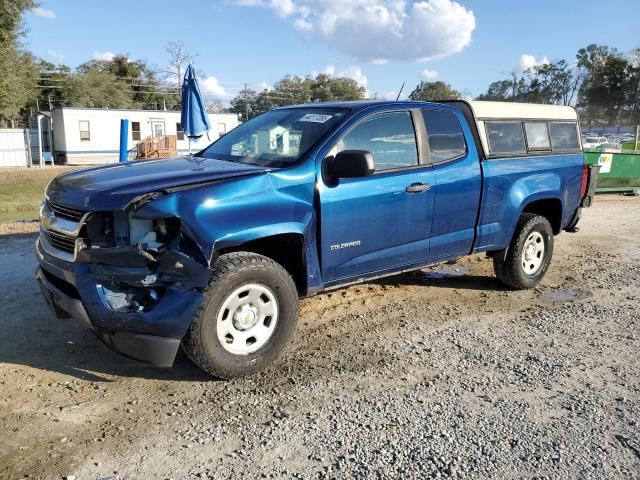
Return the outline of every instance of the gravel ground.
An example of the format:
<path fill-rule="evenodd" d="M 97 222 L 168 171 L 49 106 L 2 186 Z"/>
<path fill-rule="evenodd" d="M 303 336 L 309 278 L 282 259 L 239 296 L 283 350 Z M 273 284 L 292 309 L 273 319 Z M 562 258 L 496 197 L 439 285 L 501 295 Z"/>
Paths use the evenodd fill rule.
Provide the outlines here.
<path fill-rule="evenodd" d="M 285 356 L 269 371 L 245 379 L 227 382 L 210 380 L 181 356 L 171 370 L 154 369 L 111 353 L 73 321 L 56 321 L 49 316 L 34 280 L 33 236 L 0 236 L 0 273 L 3 278 L 0 354 L 0 478 L 247 478 L 508 478 L 515 479 L 640 478 L 640 290 L 640 200 L 635 198 L 603 197 L 584 215 L 581 233 L 558 236 L 551 270 L 538 289 L 517 292 L 503 289 L 493 277 L 491 262 L 480 254 L 458 262 L 341 290 L 302 301 L 299 331 Z"/>

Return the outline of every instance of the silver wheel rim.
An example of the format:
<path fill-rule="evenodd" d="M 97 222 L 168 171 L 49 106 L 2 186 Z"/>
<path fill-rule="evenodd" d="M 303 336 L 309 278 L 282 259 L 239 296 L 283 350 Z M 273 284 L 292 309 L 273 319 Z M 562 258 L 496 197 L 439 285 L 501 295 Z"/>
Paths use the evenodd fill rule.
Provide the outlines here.
<path fill-rule="evenodd" d="M 273 334 L 278 320 L 278 306 L 276 298 L 272 291 L 263 285 L 257 284 L 247 284 L 231 292 L 224 301 L 218 313 L 216 327 L 218 339 L 223 348 L 230 353 L 237 355 L 248 355 L 255 352 L 267 343 Z"/>
<path fill-rule="evenodd" d="M 532 232 L 527 238 L 524 244 L 522 254 L 522 266 L 526 274 L 531 275 L 535 275 L 540 269 L 543 263 L 545 250 L 545 243 L 542 234 L 538 232 Z"/>

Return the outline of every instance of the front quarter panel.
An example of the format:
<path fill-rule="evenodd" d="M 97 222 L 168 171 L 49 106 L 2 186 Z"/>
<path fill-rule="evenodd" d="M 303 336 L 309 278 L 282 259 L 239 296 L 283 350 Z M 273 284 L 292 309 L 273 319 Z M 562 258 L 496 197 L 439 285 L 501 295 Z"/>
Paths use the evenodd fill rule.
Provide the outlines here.
<path fill-rule="evenodd" d="M 217 252 L 240 245 L 249 241 L 273 235 L 291 233 L 303 235 L 305 242 L 305 254 L 310 285 L 320 281 L 315 243 L 316 218 L 313 203 L 315 172 L 308 162 L 288 169 L 274 170 L 264 173 L 221 182 L 197 188 L 180 191 L 159 198 L 145 205 L 136 212 L 136 217 L 153 218 L 172 216 L 180 218 L 183 231 L 196 242 L 209 262 L 213 261 Z"/>

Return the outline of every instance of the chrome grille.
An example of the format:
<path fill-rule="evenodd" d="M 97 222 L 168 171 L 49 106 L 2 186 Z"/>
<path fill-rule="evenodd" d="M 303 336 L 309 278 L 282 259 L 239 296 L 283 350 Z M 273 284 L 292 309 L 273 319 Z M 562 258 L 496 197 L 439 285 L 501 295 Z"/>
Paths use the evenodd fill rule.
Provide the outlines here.
<path fill-rule="evenodd" d="M 70 253 L 75 253 L 75 238 L 67 235 L 50 230 L 46 230 L 45 233 L 50 244 L 56 248 Z"/>
<path fill-rule="evenodd" d="M 76 222 L 79 222 L 80 220 L 86 212 L 80 209 L 65 206 L 55 203 L 49 201 L 48 204 L 50 209 L 54 212 L 55 216 Z"/>

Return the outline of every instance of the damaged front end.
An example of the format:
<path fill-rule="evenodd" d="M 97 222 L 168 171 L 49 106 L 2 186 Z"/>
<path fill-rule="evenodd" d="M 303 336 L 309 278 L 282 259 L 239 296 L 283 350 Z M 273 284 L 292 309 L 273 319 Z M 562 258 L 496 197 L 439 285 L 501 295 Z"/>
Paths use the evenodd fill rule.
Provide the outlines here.
<path fill-rule="evenodd" d="M 172 364 L 179 345 L 203 299 L 203 291 L 208 285 L 210 273 L 207 260 L 199 247 L 183 230 L 180 219 L 176 217 L 139 218 L 136 213 L 154 197 L 147 197 L 129 205 L 124 211 L 104 212 L 85 211 L 46 200 L 42 208 L 40 236 L 36 248 L 40 262 L 37 277 L 46 299 L 58 316 L 73 316 L 83 321 L 109 346 L 120 353 L 161 366 L 168 366 Z"/>

